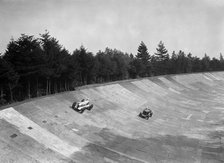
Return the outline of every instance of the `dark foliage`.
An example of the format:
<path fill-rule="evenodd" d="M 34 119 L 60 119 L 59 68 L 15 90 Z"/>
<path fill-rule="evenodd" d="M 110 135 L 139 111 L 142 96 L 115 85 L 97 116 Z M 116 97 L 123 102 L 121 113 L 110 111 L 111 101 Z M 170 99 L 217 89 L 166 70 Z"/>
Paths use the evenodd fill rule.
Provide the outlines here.
<path fill-rule="evenodd" d="M 57 39 L 53 37 L 46 31 L 45 33 L 40 35 L 40 38 L 23 34 L 16 40 L 11 39 L 4 54 L 0 55 L 0 105 L 2 105 L 16 101 L 20 101 L 29 98 L 36 97 L 59 92 L 73 90 L 78 86 L 87 84 L 107 82 L 132 78 L 145 77 L 156 75 L 198 72 L 209 71 L 219 71 L 224 70 L 224 60 L 221 53 L 219 59 L 213 58 L 211 59 L 206 53 L 202 59 L 191 55 L 191 53 L 187 54 L 180 50 L 177 54 L 174 50 L 170 58 L 168 51 L 162 41 L 159 42 L 158 47 L 155 54 L 151 56 L 146 45 L 142 41 L 139 46 L 136 55 L 124 53 L 116 49 L 107 48 L 103 51 L 99 51 L 95 55 L 91 52 L 88 52 L 86 48 L 82 46 L 71 54 L 61 45 Z"/>

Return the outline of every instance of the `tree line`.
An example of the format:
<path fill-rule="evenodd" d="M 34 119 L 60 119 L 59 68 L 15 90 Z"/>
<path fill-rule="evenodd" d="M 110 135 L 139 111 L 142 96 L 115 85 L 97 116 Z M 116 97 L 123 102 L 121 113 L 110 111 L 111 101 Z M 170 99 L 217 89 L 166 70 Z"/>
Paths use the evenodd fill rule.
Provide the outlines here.
<path fill-rule="evenodd" d="M 219 59 L 213 58 L 211 59 L 206 53 L 202 59 L 191 55 L 191 53 L 187 54 L 183 51 L 175 52 L 174 50 L 170 56 L 163 42 L 161 40 L 159 43 L 155 53 L 151 55 L 143 41 L 141 42 L 137 50 L 137 54 L 136 55 L 125 53 L 119 50 L 107 48 L 103 51 L 99 51 L 95 54 L 89 51 L 83 46 L 75 50 L 71 53 L 61 45 L 57 39 L 53 37 L 47 31 L 38 38 L 23 33 L 17 40 L 11 39 L 4 53 L 0 57 L 0 105 L 31 98 L 60 92 L 73 90 L 78 86 L 95 83 L 100 83 L 133 78 L 146 77 L 159 75 L 185 73 L 209 71 L 219 71 L 224 70 L 224 60 L 221 53 Z"/>

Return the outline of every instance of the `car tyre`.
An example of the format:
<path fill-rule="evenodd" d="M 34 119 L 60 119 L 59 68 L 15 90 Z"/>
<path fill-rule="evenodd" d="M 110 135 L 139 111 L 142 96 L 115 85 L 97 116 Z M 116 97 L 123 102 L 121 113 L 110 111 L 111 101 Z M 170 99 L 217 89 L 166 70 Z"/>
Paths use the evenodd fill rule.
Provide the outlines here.
<path fill-rule="evenodd" d="M 74 102 L 71 107 L 74 109 L 76 105 L 76 102 Z"/>
<path fill-rule="evenodd" d="M 93 104 L 91 104 L 88 108 L 88 110 L 91 110 L 93 108 Z"/>

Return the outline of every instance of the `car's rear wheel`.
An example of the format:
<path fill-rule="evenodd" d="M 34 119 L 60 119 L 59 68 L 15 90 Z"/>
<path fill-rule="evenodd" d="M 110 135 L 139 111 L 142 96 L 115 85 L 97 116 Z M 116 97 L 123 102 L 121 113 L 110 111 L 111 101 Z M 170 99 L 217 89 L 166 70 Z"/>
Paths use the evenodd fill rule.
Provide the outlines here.
<path fill-rule="evenodd" d="M 73 110 L 74 109 L 76 105 L 76 103 L 75 101 L 72 105 Z"/>

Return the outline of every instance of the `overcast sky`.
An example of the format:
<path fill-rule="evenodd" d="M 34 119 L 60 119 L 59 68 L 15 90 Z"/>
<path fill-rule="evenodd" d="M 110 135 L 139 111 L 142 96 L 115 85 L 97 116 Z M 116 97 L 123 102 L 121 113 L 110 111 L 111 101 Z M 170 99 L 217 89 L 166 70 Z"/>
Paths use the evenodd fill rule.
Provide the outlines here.
<path fill-rule="evenodd" d="M 201 57 L 206 53 L 212 57 L 218 57 L 221 51 L 224 55 L 224 0 L 0 0 L 0 52 L 4 52 L 8 43 L 12 37 L 16 39 L 23 33 L 30 35 L 34 35 L 37 37 L 47 29 L 53 37 L 56 37 L 63 46 L 71 52 L 83 45 L 90 51 L 95 53 L 99 50 L 104 50 L 106 47 L 115 48 L 125 52 L 136 54 L 139 45 L 141 41 L 145 42 L 150 53 L 153 54 L 160 40 L 164 42 L 169 52 L 183 50 L 187 53 L 190 52 L 194 55 Z"/>

